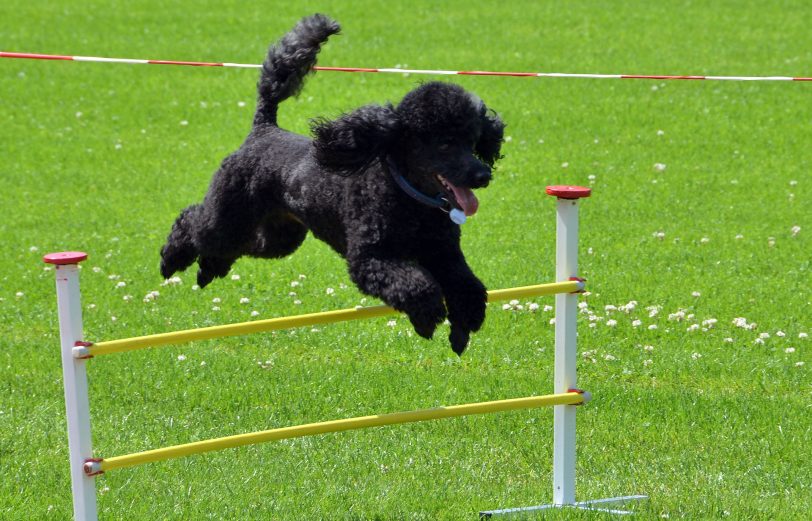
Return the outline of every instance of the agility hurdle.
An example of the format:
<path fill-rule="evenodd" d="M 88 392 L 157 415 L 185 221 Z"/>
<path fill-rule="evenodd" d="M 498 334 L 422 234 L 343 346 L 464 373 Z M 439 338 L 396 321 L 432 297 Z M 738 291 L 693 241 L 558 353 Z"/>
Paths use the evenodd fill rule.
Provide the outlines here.
<path fill-rule="evenodd" d="M 579 502 L 575 501 L 576 407 L 589 401 L 592 395 L 576 387 L 576 338 L 577 294 L 585 289 L 585 281 L 577 277 L 578 217 L 578 200 L 591 195 L 590 188 L 570 186 L 548 186 L 546 192 L 557 198 L 556 250 L 556 279 L 560 282 L 492 291 L 487 294 L 490 301 L 555 294 L 555 341 L 554 394 L 450 406 L 329 421 L 236 435 L 150 450 L 138 453 L 102 458 L 93 456 L 86 366 L 89 360 L 100 356 L 165 345 L 312 325 L 385 316 L 397 312 L 388 306 L 375 306 L 271 319 L 100 342 L 84 341 L 79 284 L 79 263 L 87 259 L 87 253 L 65 252 L 45 255 L 44 261 L 55 266 L 61 349 L 66 407 L 74 515 L 76 520 L 97 520 L 95 477 L 113 470 L 212 451 L 285 439 L 358 429 L 549 406 L 554 406 L 553 467 L 553 504 L 479 512 L 482 518 L 551 508 L 572 507 L 621 514 L 632 512 L 601 507 L 643 498 L 647 496 L 628 496 Z"/>

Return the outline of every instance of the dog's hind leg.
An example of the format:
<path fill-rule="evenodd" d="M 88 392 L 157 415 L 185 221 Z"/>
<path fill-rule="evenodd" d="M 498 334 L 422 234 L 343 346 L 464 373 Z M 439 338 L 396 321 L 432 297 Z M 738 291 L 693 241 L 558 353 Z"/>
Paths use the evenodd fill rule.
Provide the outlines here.
<path fill-rule="evenodd" d="M 177 272 L 185 270 L 197 259 L 198 253 L 191 235 L 195 227 L 195 221 L 200 209 L 200 205 L 192 205 L 183 210 L 177 218 L 167 239 L 166 243 L 161 250 L 161 259 L 160 270 L 163 277 L 167 279 Z"/>

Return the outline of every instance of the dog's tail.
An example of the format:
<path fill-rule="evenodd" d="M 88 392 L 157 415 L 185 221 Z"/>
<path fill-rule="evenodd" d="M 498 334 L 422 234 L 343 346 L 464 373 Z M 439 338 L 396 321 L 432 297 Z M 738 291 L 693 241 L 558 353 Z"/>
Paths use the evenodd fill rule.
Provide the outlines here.
<path fill-rule="evenodd" d="M 301 20 L 292 30 L 271 46 L 263 63 L 261 76 L 258 85 L 258 101 L 254 124 L 259 125 L 265 124 L 276 125 L 278 105 L 284 100 L 297 94 L 303 86 L 304 77 L 311 72 L 321 46 L 330 36 L 339 32 L 340 28 L 338 23 L 323 14 L 315 14 Z"/>

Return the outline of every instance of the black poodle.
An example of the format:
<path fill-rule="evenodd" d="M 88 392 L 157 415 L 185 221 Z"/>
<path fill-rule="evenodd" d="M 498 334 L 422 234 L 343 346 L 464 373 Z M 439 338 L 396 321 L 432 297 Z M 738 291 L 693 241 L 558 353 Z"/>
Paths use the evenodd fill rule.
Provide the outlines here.
<path fill-rule="evenodd" d="M 321 44 L 340 29 L 336 21 L 318 14 L 305 18 L 269 50 L 258 85 L 258 102 L 251 132 L 238 151 L 227 157 L 214 175 L 203 203 L 187 207 L 178 217 L 161 252 L 161 274 L 166 278 L 198 261 L 197 283 L 202 287 L 227 274 L 234 261 L 243 255 L 279 259 L 297 250 L 309 230 L 347 260 L 350 277 L 362 292 L 379 298 L 392 307 L 407 314 L 417 334 L 429 339 L 447 315 L 451 325 L 450 344 L 458 355 L 465 350 L 471 332 L 479 330 L 485 318 L 486 289 L 468 267 L 460 247 L 460 223 L 477 211 L 478 201 L 471 189 L 486 187 L 491 179 L 491 168 L 500 155 L 504 124 L 478 97 L 451 83 L 428 82 L 408 93 L 398 105 L 366 105 L 333 121 L 315 120 L 312 126 L 314 140 L 277 127 L 278 104 L 299 92 L 305 76 L 312 70 Z"/>

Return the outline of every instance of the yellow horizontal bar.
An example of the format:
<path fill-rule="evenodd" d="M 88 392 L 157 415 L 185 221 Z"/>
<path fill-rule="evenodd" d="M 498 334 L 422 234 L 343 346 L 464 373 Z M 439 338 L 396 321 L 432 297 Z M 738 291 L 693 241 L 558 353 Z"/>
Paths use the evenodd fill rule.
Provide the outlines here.
<path fill-rule="evenodd" d="M 345 419 L 288 427 L 231 436 L 196 442 L 103 459 L 100 463 L 100 471 L 106 471 L 212 451 L 278 440 L 381 426 L 417 422 L 462 416 L 558 405 L 576 405 L 584 402 L 584 396 L 576 391 L 557 394 L 468 404 Z"/>
<path fill-rule="evenodd" d="M 276 318 L 157 334 L 95 343 L 86 349 L 90 356 L 97 356 L 134 350 L 156 346 L 232 336 L 322 324 L 378 317 L 397 313 L 394 309 L 388 306 L 363 307 Z M 513 299 L 574 292 L 581 288 L 581 283 L 576 280 L 490 291 L 488 291 L 488 301 Z"/>

